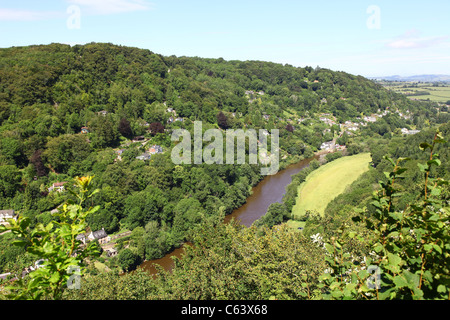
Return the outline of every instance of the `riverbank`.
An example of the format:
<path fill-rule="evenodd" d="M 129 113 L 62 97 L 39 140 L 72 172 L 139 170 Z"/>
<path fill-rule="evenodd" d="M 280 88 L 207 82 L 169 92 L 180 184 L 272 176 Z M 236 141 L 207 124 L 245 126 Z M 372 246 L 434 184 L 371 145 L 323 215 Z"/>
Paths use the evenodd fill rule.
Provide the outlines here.
<path fill-rule="evenodd" d="M 274 175 L 264 177 L 257 185 L 252 188 L 252 193 L 247 199 L 246 203 L 240 207 L 236 209 L 230 214 L 225 216 L 224 223 L 227 223 L 233 219 L 248 227 L 255 221 L 262 217 L 267 211 L 270 204 L 277 202 L 281 202 L 286 191 L 286 187 L 290 184 L 292 180 L 291 176 L 306 168 L 312 160 L 317 159 L 326 153 L 321 152 L 310 158 L 301 160 L 296 163 L 288 164 L 284 168 Z M 155 263 L 167 271 L 172 269 L 174 265 L 173 256 L 180 258 L 184 251 L 184 245 L 170 252 L 163 257 L 158 259 L 144 261 L 139 267 L 152 274 L 158 273 Z"/>

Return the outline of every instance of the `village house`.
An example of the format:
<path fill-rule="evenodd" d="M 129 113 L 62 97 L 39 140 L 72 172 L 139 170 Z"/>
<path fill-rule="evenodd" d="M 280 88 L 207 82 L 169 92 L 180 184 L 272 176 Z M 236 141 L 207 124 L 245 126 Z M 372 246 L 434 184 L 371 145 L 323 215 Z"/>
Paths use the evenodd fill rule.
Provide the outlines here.
<path fill-rule="evenodd" d="M 145 137 L 143 136 L 137 136 L 133 138 L 132 142 L 141 142 L 145 140 Z"/>
<path fill-rule="evenodd" d="M 0 224 L 6 225 L 8 224 L 7 220 L 10 219 L 18 220 L 15 214 L 15 211 L 11 209 L 8 210 L 0 210 Z"/>
<path fill-rule="evenodd" d="M 111 239 L 111 237 L 107 235 L 107 234 L 103 227 L 101 230 L 91 232 L 88 236 L 87 238 L 91 241 L 96 240 L 98 240 L 99 244 L 104 244 L 110 241 Z"/>
<path fill-rule="evenodd" d="M 163 148 L 161 146 L 157 145 L 153 145 L 153 146 L 149 148 L 149 153 L 152 154 L 162 153 L 163 152 Z"/>
<path fill-rule="evenodd" d="M 149 160 L 151 159 L 151 155 L 152 154 L 145 153 L 141 154 L 142 155 L 136 157 L 136 159 L 141 160 Z"/>
<path fill-rule="evenodd" d="M 122 156 L 121 158 L 123 151 L 124 153 L 125 149 L 119 149 L 121 150 L 116 150 L 115 153 L 117 154 L 117 158 L 116 158 L 117 160 L 122 161 Z"/>
<path fill-rule="evenodd" d="M 170 119 L 167 120 L 167 123 L 171 123 L 174 122 L 174 118 L 172 116 L 168 118 Z"/>
<path fill-rule="evenodd" d="M 51 192 L 55 191 L 60 192 L 65 191 L 64 184 L 68 183 L 65 181 L 63 182 L 59 182 L 55 183 L 54 182 L 52 186 L 48 188 L 48 191 Z"/>
<path fill-rule="evenodd" d="M 84 134 L 90 133 L 89 132 L 89 131 L 88 127 L 82 127 L 81 129 L 81 133 Z"/>
<path fill-rule="evenodd" d="M 175 121 L 182 122 L 184 121 L 184 119 L 180 117 L 179 117 L 175 119 Z"/>
<path fill-rule="evenodd" d="M 80 241 L 84 244 L 86 244 L 87 240 L 86 241 L 86 236 L 84 233 L 82 234 L 77 235 L 76 240 Z"/>
<path fill-rule="evenodd" d="M 416 134 L 420 132 L 420 130 L 409 130 L 406 128 L 402 128 L 401 131 L 402 134 L 408 135 L 412 135 Z"/>
<path fill-rule="evenodd" d="M 323 142 L 320 148 L 322 150 L 326 150 L 331 149 L 335 146 L 334 145 L 333 141 L 329 141 L 327 142 Z"/>
<path fill-rule="evenodd" d="M 364 116 L 364 121 L 369 122 L 376 122 L 377 120 L 375 117 L 371 116 Z"/>
<path fill-rule="evenodd" d="M 337 123 L 335 121 L 325 117 L 321 117 L 318 119 L 328 125 L 332 126 L 333 125 Z"/>
<path fill-rule="evenodd" d="M 106 249 L 106 253 L 108 257 L 113 257 L 117 255 L 118 253 L 117 249 L 113 248 L 109 248 L 111 249 Z"/>
<path fill-rule="evenodd" d="M 104 110 L 102 110 L 96 113 L 99 115 L 106 116 L 108 113 L 108 111 Z"/>

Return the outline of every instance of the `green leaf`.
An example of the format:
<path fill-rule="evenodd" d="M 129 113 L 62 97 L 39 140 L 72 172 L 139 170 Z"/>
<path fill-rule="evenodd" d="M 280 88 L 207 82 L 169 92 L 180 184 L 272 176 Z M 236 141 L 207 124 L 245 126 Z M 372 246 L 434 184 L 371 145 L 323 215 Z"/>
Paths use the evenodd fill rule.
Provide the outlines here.
<path fill-rule="evenodd" d="M 392 271 L 396 273 L 398 273 L 400 270 L 399 265 L 401 264 L 402 260 L 398 255 L 390 253 L 388 253 L 388 257 L 389 265 L 392 267 L 391 270 Z"/>
<path fill-rule="evenodd" d="M 442 254 L 442 249 L 436 244 L 432 244 L 433 247 L 435 251 L 436 251 L 441 254 Z"/>
<path fill-rule="evenodd" d="M 419 146 L 422 151 L 426 150 L 428 148 L 432 149 L 432 145 L 431 145 L 428 143 L 424 142 L 419 145 Z"/>
<path fill-rule="evenodd" d="M 409 271 L 405 270 L 403 273 L 404 276 L 409 285 L 408 287 L 411 289 L 417 288 L 419 284 L 419 276 L 416 274 L 412 273 Z"/>
<path fill-rule="evenodd" d="M 28 243 L 24 240 L 14 240 L 12 243 L 12 244 L 20 247 L 23 247 Z"/>
<path fill-rule="evenodd" d="M 441 165 L 441 161 L 438 159 L 434 159 L 427 161 L 427 164 L 430 166 L 433 164 L 437 166 L 440 166 Z"/>
<path fill-rule="evenodd" d="M 437 287 L 437 292 L 440 293 L 446 293 L 447 291 L 447 287 L 446 289 L 445 285 L 441 284 Z"/>
<path fill-rule="evenodd" d="M 54 273 L 53 273 L 49 280 L 52 283 L 56 283 L 60 280 L 61 276 L 59 273 L 60 272 L 56 272 Z"/>
<path fill-rule="evenodd" d="M 402 219 L 403 218 L 403 214 L 399 212 L 389 212 L 389 216 L 393 218 L 393 219 L 398 221 Z"/>
<path fill-rule="evenodd" d="M 386 160 L 387 160 L 394 166 L 396 166 L 395 162 L 389 157 L 387 156 L 382 157 Z"/>
<path fill-rule="evenodd" d="M 324 244 L 326 249 L 330 254 L 334 254 L 334 247 L 331 245 L 327 243 Z"/>
<path fill-rule="evenodd" d="M 395 276 L 393 280 L 394 284 L 399 288 L 408 287 L 408 283 L 405 278 L 404 278 L 401 276 Z"/>
<path fill-rule="evenodd" d="M 424 165 L 420 163 L 416 164 L 418 165 L 420 171 L 423 172 L 427 172 L 429 168 L 428 165 Z"/>
<path fill-rule="evenodd" d="M 22 218 L 24 219 L 20 220 L 19 225 L 21 229 L 25 230 L 29 225 L 31 221 L 31 220 L 27 218 Z"/>

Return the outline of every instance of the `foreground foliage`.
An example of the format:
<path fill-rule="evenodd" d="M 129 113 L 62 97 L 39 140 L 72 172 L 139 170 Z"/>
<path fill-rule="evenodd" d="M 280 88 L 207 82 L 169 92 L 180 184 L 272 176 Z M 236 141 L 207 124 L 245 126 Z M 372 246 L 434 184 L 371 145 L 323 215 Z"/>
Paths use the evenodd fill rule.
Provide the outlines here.
<path fill-rule="evenodd" d="M 97 243 L 91 242 L 85 247 L 77 237 L 80 233 L 84 233 L 87 226 L 86 221 L 87 216 L 97 211 L 99 207 L 85 209 L 83 206 L 86 200 L 99 190 L 92 191 L 91 176 L 74 179 L 78 191 L 75 195 L 78 202 L 69 201 L 54 215 L 59 219 L 46 224 L 38 224 L 35 228 L 29 229 L 30 219 L 20 216 L 17 220 L 9 219 L 10 227 L 0 226 L 0 232 L 9 230 L 18 238 L 11 244 L 26 247 L 26 252 L 33 254 L 39 259 L 40 265 L 28 274 L 19 274 L 13 284 L 5 287 L 9 293 L 5 296 L 10 299 L 60 299 L 66 288 L 76 289 L 86 258 L 99 254 Z"/>
<path fill-rule="evenodd" d="M 370 255 L 361 261 L 350 255 L 342 245 L 346 238 L 353 238 L 357 240 L 366 241 L 353 232 L 346 230 L 344 225 L 340 237 L 332 238 L 324 245 L 330 255 L 326 258 L 330 268 L 320 279 L 325 283 L 321 285 L 326 291 L 325 297 L 339 299 L 450 299 L 450 285 L 449 268 L 450 254 L 449 221 L 450 215 L 447 198 L 442 197 L 443 187 L 449 183 L 438 177 L 433 177 L 430 173 L 433 167 L 442 165 L 438 154 L 434 153 L 436 144 L 445 142 L 439 130 L 431 143 L 420 143 L 420 149 L 430 151 L 427 163 L 417 165 L 424 178 L 423 189 L 420 198 L 410 204 L 402 211 L 396 209 L 396 199 L 402 195 L 396 184 L 407 170 L 402 164 L 410 159 L 401 157 L 396 161 L 386 157 L 392 166 L 392 170 L 385 173 L 386 181 L 380 182 L 381 190 L 375 195 L 372 203 L 376 208 L 376 214 L 369 216 L 360 215 L 353 220 L 362 220 L 370 232 Z"/>

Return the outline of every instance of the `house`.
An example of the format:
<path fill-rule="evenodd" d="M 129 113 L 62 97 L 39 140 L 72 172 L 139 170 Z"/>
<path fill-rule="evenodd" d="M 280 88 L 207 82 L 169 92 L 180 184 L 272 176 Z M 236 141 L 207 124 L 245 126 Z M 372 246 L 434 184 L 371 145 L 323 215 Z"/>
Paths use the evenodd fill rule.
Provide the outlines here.
<path fill-rule="evenodd" d="M 111 237 L 107 235 L 107 234 L 103 227 L 101 230 L 91 232 L 88 237 L 88 239 L 92 241 L 94 240 L 98 240 L 99 244 L 103 244 L 109 242 L 111 239 Z"/>
<path fill-rule="evenodd" d="M 174 120 L 176 121 L 182 122 L 185 120 L 183 118 L 179 117 Z"/>
<path fill-rule="evenodd" d="M 149 151 L 150 155 L 158 153 L 162 153 L 163 152 L 163 148 L 161 146 L 157 145 L 152 145 L 154 146 L 150 147 Z"/>
<path fill-rule="evenodd" d="M 61 192 L 65 190 L 64 186 L 67 182 L 63 181 L 65 182 L 59 182 L 55 183 L 54 182 L 52 186 L 48 188 L 49 193 L 50 192 L 54 191 Z"/>
<path fill-rule="evenodd" d="M 368 122 L 376 122 L 377 119 L 375 117 L 371 116 L 364 116 L 364 117 L 363 119 Z"/>
<path fill-rule="evenodd" d="M 134 137 L 132 141 L 135 142 L 140 142 L 145 140 L 145 137 L 143 136 L 138 136 Z"/>
<path fill-rule="evenodd" d="M 330 141 L 322 143 L 321 147 L 319 148 L 322 150 L 326 150 L 331 149 L 335 146 L 334 145 L 333 141 Z"/>
<path fill-rule="evenodd" d="M 89 131 L 88 127 L 82 127 L 81 129 L 81 133 L 84 134 L 90 133 L 89 132 Z"/>
<path fill-rule="evenodd" d="M 97 112 L 98 115 L 106 116 L 108 113 L 108 111 L 104 110 Z"/>
<path fill-rule="evenodd" d="M 13 219 L 17 220 L 17 218 L 15 214 L 15 211 L 11 209 L 7 210 L 0 210 L 0 224 L 6 225 L 7 224 L 8 224 L 7 220 L 9 219 Z"/>
<path fill-rule="evenodd" d="M 420 132 L 420 130 L 409 130 L 405 128 L 402 128 L 401 131 L 402 134 L 411 135 L 412 135 L 416 134 Z"/>
<path fill-rule="evenodd" d="M 116 159 L 120 161 L 122 160 L 122 156 L 121 158 L 122 153 L 126 150 L 124 149 L 119 149 L 121 150 L 116 150 L 115 153 L 117 154 L 117 158 Z"/>
<path fill-rule="evenodd" d="M 136 157 L 136 159 L 141 160 L 150 160 L 151 158 L 151 154 L 145 153 L 141 155 Z"/>
<path fill-rule="evenodd" d="M 76 240 L 80 241 L 84 244 L 86 244 L 87 240 L 86 241 L 86 236 L 84 233 L 82 234 L 77 235 Z"/>
<path fill-rule="evenodd" d="M 269 120 L 270 116 L 266 114 L 264 114 L 263 117 L 265 120 Z"/>
<path fill-rule="evenodd" d="M 117 255 L 118 253 L 118 251 L 114 248 L 109 248 L 111 249 L 106 249 L 106 253 L 108 257 L 113 257 Z"/>
<path fill-rule="evenodd" d="M 168 118 L 170 119 L 167 120 L 167 123 L 171 123 L 175 120 L 174 119 L 172 116 Z"/>

